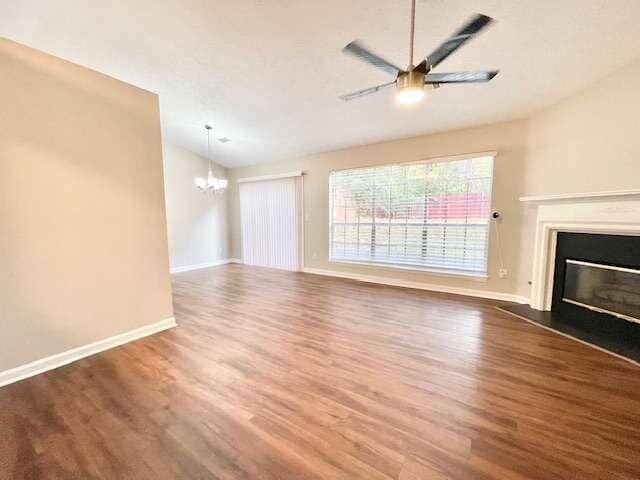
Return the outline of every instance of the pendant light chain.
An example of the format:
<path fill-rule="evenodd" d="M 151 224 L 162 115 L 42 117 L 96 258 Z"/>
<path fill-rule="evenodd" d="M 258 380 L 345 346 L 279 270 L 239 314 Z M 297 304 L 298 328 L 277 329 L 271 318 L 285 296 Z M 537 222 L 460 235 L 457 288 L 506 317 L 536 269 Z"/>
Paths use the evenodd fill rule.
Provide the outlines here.
<path fill-rule="evenodd" d="M 210 137 L 210 133 L 212 128 L 209 126 L 207 126 L 207 153 L 208 159 L 209 173 L 212 173 L 212 163 L 211 154 Z"/>

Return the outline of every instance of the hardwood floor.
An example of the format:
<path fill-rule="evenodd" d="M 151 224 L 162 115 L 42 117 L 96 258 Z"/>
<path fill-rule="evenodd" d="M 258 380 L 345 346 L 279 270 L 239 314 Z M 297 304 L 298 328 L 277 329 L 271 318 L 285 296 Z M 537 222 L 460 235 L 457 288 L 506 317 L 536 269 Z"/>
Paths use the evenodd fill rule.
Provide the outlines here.
<path fill-rule="evenodd" d="M 554 334 L 496 310 L 492 302 L 297 273 L 232 265 L 174 275 L 175 314 L 179 327 L 0 389 L 0 479 L 396 479 L 407 480 L 478 479 L 640 479 L 640 367 Z"/>

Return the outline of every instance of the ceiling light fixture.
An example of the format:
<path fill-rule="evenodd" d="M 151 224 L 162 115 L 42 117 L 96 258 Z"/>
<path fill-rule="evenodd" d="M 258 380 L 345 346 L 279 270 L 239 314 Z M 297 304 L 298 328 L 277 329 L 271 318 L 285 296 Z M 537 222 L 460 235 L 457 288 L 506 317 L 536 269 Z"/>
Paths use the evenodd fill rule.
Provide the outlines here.
<path fill-rule="evenodd" d="M 425 97 L 425 86 L 424 75 L 419 72 L 412 70 L 398 77 L 397 82 L 397 93 L 396 98 L 399 103 L 406 105 L 417 103 Z"/>
<path fill-rule="evenodd" d="M 219 194 L 224 192 L 228 184 L 227 179 L 219 179 L 213 175 L 211 152 L 210 134 L 212 129 L 211 125 L 204 125 L 207 132 L 207 148 L 208 166 L 209 166 L 207 178 L 197 177 L 194 180 L 196 187 L 205 194 Z"/>

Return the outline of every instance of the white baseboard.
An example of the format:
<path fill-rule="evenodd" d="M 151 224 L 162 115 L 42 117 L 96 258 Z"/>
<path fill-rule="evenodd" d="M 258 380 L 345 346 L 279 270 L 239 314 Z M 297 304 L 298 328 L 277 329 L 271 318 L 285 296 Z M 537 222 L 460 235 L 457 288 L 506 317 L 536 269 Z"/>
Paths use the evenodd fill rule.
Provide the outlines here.
<path fill-rule="evenodd" d="M 243 263 L 242 259 L 236 258 L 230 258 L 229 260 L 228 258 L 228 263 L 243 264 Z"/>
<path fill-rule="evenodd" d="M 435 284 L 402 280 L 385 277 L 366 275 L 348 272 L 344 272 L 312 268 L 304 268 L 302 272 L 313 274 L 352 279 L 364 282 L 418 289 L 423 290 L 482 298 L 528 304 L 530 299 L 518 295 L 499 292 L 448 286 Z"/>
<path fill-rule="evenodd" d="M 172 268 L 170 269 L 170 273 L 172 274 L 184 272 L 194 270 L 216 266 L 222 265 L 230 263 L 240 263 L 233 261 L 236 259 L 220 259 L 222 260 L 217 260 L 209 262 L 201 263 Z"/>
<path fill-rule="evenodd" d="M 110 349 L 153 334 L 177 326 L 175 319 L 172 317 L 167 319 L 92 343 L 22 365 L 11 369 L 0 372 L 0 387 L 13 383 L 18 381 L 62 366 L 97 353 Z"/>

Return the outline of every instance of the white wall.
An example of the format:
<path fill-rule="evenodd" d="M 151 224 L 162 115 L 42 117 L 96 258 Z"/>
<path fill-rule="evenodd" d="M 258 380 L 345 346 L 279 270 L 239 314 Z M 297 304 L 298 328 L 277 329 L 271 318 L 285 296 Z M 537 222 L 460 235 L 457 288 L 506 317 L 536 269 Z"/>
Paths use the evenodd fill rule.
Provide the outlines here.
<path fill-rule="evenodd" d="M 195 176 L 206 177 L 208 167 L 207 160 L 179 146 L 164 142 L 163 147 L 165 190 L 169 252 L 169 258 L 171 269 L 207 264 L 228 258 L 228 239 L 226 195 L 206 196 L 196 188 L 193 182 Z M 227 170 L 214 164 L 214 175 L 227 178 Z"/>

